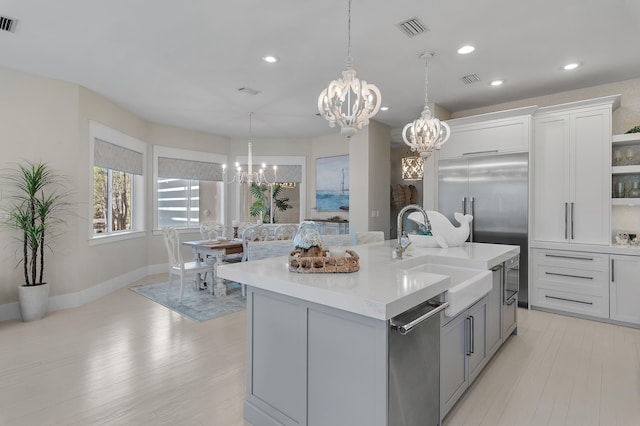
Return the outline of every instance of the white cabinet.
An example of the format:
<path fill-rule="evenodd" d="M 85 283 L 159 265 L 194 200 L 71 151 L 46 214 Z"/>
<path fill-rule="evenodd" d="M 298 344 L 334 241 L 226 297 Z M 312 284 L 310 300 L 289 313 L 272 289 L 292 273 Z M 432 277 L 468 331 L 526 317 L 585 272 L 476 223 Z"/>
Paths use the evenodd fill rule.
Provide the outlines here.
<path fill-rule="evenodd" d="M 473 155 L 518 152 L 525 152 L 529 150 L 531 114 L 535 111 L 535 107 L 524 108 L 450 120 L 446 121 L 452 129 L 450 139 L 441 147 L 439 159 L 458 158 Z"/>
<path fill-rule="evenodd" d="M 609 258 L 608 254 L 559 250 L 531 249 L 532 281 L 531 304 L 535 307 L 544 308 L 609 319 Z"/>
<path fill-rule="evenodd" d="M 441 347 L 440 368 L 441 382 L 440 387 L 441 415 L 442 419 L 453 406 L 480 372 L 486 363 L 486 333 L 487 297 L 485 296 L 469 308 L 459 314 L 441 328 Z"/>
<path fill-rule="evenodd" d="M 633 256 L 611 255 L 610 300 L 610 318 L 614 320 L 632 323 L 640 325 L 640 257 Z"/>
<path fill-rule="evenodd" d="M 611 187 L 610 166 L 611 116 L 613 104 L 619 97 L 608 97 L 591 101 L 541 109 L 534 119 L 533 170 L 533 199 L 534 241 L 608 245 L 610 240 L 610 195 Z"/>

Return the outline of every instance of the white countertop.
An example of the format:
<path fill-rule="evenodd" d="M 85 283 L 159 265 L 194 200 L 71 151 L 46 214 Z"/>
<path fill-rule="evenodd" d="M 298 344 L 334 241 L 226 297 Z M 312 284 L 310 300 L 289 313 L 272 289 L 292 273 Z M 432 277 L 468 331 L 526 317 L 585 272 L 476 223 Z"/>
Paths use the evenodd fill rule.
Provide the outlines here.
<path fill-rule="evenodd" d="M 217 276 L 258 288 L 381 320 L 387 320 L 417 305 L 442 293 L 451 287 L 449 276 L 413 271 L 409 268 L 430 263 L 488 270 L 519 253 L 519 246 L 475 243 L 466 243 L 462 246 L 445 249 L 437 248 L 409 248 L 406 259 L 392 259 L 391 254 L 396 240 L 348 247 L 360 256 L 360 271 L 352 273 L 297 273 L 288 271 L 288 258 L 284 256 L 248 262 L 220 265 Z"/>

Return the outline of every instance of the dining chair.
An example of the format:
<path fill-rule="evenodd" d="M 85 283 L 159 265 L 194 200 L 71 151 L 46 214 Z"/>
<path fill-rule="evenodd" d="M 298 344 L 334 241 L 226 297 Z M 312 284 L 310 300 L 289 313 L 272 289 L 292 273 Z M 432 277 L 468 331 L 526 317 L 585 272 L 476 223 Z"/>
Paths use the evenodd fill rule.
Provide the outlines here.
<path fill-rule="evenodd" d="M 164 240 L 168 255 L 169 263 L 169 273 L 170 277 L 167 298 L 170 296 L 174 275 L 178 276 L 180 280 L 180 291 L 179 302 L 181 303 L 183 298 L 184 286 L 186 275 L 195 273 L 195 285 L 198 289 L 203 280 L 201 274 L 205 274 L 211 270 L 211 266 L 204 262 L 197 260 L 186 262 L 183 259 L 181 252 L 181 245 L 179 235 L 176 229 L 171 227 L 162 228 Z"/>
<path fill-rule="evenodd" d="M 298 229 L 298 224 L 280 224 L 275 227 L 274 232 L 274 240 L 286 240 L 293 239 Z"/>
<path fill-rule="evenodd" d="M 261 224 L 257 224 L 249 227 L 244 230 L 242 234 L 243 256 L 242 261 L 247 261 L 248 245 L 250 242 L 257 241 L 265 241 L 268 236 L 268 228 Z"/>
<path fill-rule="evenodd" d="M 205 222 L 200 225 L 200 232 L 202 240 L 213 240 L 217 237 L 226 237 L 226 228 L 223 224 L 214 222 Z"/>
<path fill-rule="evenodd" d="M 380 242 L 384 241 L 384 231 L 364 231 L 362 232 L 356 232 L 356 244 L 365 244 L 375 242 Z"/>

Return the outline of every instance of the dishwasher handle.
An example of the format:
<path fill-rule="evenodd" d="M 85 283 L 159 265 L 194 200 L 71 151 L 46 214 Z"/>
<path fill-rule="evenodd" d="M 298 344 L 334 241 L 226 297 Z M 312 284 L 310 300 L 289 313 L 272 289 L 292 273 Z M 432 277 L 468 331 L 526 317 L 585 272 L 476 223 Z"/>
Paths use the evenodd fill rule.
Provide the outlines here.
<path fill-rule="evenodd" d="M 408 322 L 400 322 L 393 319 L 390 320 L 390 324 L 392 328 L 398 331 L 401 335 L 405 335 L 409 333 L 417 326 L 421 323 L 425 321 L 449 307 L 449 302 L 443 302 L 433 309 L 426 313 Z"/>

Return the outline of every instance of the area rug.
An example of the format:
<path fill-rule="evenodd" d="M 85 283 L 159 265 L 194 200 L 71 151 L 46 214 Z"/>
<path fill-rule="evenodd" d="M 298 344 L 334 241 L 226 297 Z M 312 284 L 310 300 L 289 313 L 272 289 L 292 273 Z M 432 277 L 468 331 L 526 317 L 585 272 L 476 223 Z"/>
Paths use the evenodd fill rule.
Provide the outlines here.
<path fill-rule="evenodd" d="M 217 297 L 210 294 L 208 289 L 202 290 L 196 290 L 191 282 L 185 285 L 184 293 L 182 303 L 178 302 L 180 290 L 180 283 L 174 281 L 169 297 L 167 297 L 168 286 L 168 282 L 141 285 L 130 287 L 131 290 L 182 315 L 194 321 L 201 322 L 209 320 L 245 309 L 246 305 L 246 298 L 242 296 L 240 284 L 231 282 L 228 286 L 227 296 Z"/>

